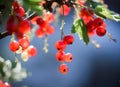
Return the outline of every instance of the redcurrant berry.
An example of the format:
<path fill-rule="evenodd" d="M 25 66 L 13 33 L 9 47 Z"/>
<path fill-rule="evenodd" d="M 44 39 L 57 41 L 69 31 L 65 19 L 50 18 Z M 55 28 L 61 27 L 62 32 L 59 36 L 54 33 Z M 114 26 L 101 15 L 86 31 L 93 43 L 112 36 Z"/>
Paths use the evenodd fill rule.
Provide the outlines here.
<path fill-rule="evenodd" d="M 94 31 L 88 31 L 88 36 L 91 37 L 95 35 Z"/>
<path fill-rule="evenodd" d="M 54 33 L 55 31 L 54 27 L 49 25 L 46 27 L 46 34 L 48 34 L 49 35 Z"/>
<path fill-rule="evenodd" d="M 59 72 L 63 74 L 67 74 L 69 70 L 68 66 L 65 64 L 61 64 L 58 69 L 59 69 Z"/>
<path fill-rule="evenodd" d="M 66 48 L 66 44 L 62 41 L 64 40 L 58 40 L 55 44 L 55 48 L 58 50 L 65 50 Z"/>
<path fill-rule="evenodd" d="M 45 15 L 45 20 L 49 22 L 50 23 L 54 21 L 54 14 L 49 12 L 48 11 Z"/>
<path fill-rule="evenodd" d="M 25 49 L 29 47 L 30 43 L 29 39 L 27 38 L 29 37 L 24 37 L 20 39 L 19 38 L 19 43 L 23 50 L 24 49 Z"/>
<path fill-rule="evenodd" d="M 78 4 L 83 5 L 85 4 L 85 0 L 77 0 Z"/>
<path fill-rule="evenodd" d="M 7 23 L 6 28 L 8 32 L 12 34 L 12 33 L 17 31 L 18 25 L 17 18 L 15 16 L 11 15 L 7 21 Z M 16 20 L 15 21 L 15 19 L 16 19 Z"/>
<path fill-rule="evenodd" d="M 36 24 L 36 21 L 39 17 L 40 16 L 36 16 L 32 18 L 31 21 L 32 24 Z"/>
<path fill-rule="evenodd" d="M 96 30 L 96 34 L 99 36 L 104 36 L 106 33 L 106 29 L 105 29 L 102 27 L 98 27 Z"/>
<path fill-rule="evenodd" d="M 32 45 L 28 47 L 28 51 L 27 51 L 29 56 L 32 57 L 36 55 L 37 53 L 37 49 L 33 46 Z"/>
<path fill-rule="evenodd" d="M 64 36 L 63 40 L 65 44 L 66 43 L 68 45 L 72 44 L 74 41 L 74 37 L 72 35 L 68 34 L 69 35 Z"/>
<path fill-rule="evenodd" d="M 69 9 L 71 8 L 66 5 L 64 5 L 62 6 L 64 7 L 60 6 L 60 14 L 63 15 L 63 7 L 64 9 L 64 16 L 67 16 L 70 12 L 71 9 Z"/>
<path fill-rule="evenodd" d="M 71 53 L 66 53 L 65 56 L 65 62 L 72 62 L 73 57 Z"/>
<path fill-rule="evenodd" d="M 15 9 L 16 14 L 19 14 L 22 18 L 25 14 L 25 12 L 23 7 L 19 6 L 19 7 Z"/>
<path fill-rule="evenodd" d="M 40 16 L 39 19 L 38 17 L 36 21 L 37 23 L 40 27 L 46 27 L 47 23 L 48 25 L 47 21 L 43 20 Z"/>
<path fill-rule="evenodd" d="M 4 87 L 11 87 L 11 85 L 7 82 L 5 82 L 4 85 Z"/>
<path fill-rule="evenodd" d="M 95 30 L 94 21 L 90 20 L 87 24 L 86 26 L 88 31 L 92 31 Z"/>
<path fill-rule="evenodd" d="M 84 19 L 85 17 L 85 19 L 88 18 L 88 20 L 93 19 L 94 14 L 93 10 L 92 10 L 89 8 L 84 8 L 82 9 L 81 10 L 80 17 Z"/>
<path fill-rule="evenodd" d="M 95 18 L 94 21 L 94 25 L 96 28 L 100 26 L 102 26 L 104 21 L 100 18 Z"/>
<path fill-rule="evenodd" d="M 45 33 L 42 28 L 41 26 L 40 28 L 36 30 L 36 35 L 38 38 L 42 38 L 45 34 Z"/>
<path fill-rule="evenodd" d="M 10 50 L 14 52 L 18 50 L 19 48 L 19 43 L 18 42 L 14 40 L 15 41 L 10 42 L 9 46 Z"/>
<path fill-rule="evenodd" d="M 60 62 L 64 62 L 65 58 L 65 54 L 64 51 L 58 51 L 56 54 L 56 60 Z"/>
<path fill-rule="evenodd" d="M 29 20 L 25 20 L 21 22 L 20 22 L 18 27 L 18 31 L 21 33 L 27 34 L 26 33 L 30 32 L 31 26 Z"/>
<path fill-rule="evenodd" d="M 4 85 L 1 79 L 0 81 L 0 87 L 4 87 L 2 86 Z"/>

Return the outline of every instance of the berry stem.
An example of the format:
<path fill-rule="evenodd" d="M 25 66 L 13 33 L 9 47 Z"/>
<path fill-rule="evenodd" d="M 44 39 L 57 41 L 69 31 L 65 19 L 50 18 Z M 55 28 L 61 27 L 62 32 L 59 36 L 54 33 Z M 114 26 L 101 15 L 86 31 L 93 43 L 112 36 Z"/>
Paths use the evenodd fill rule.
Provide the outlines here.
<path fill-rule="evenodd" d="M 47 44 L 48 36 L 46 34 L 43 39 L 44 39 L 44 45 L 43 50 L 46 52 L 44 53 L 48 53 L 48 42 Z"/>
<path fill-rule="evenodd" d="M 97 48 L 100 48 L 100 44 L 99 44 L 94 40 L 91 39 L 91 43 Z"/>
<path fill-rule="evenodd" d="M 15 63 L 17 63 L 19 61 L 17 57 L 17 53 L 13 54 L 15 55 Z"/>
<path fill-rule="evenodd" d="M 107 35 L 108 39 L 112 40 L 113 42 L 117 42 L 117 40 L 113 38 L 111 34 L 108 32 L 107 31 Z"/>
<path fill-rule="evenodd" d="M 63 12 L 62 19 L 62 23 L 60 28 L 61 32 L 61 41 L 63 39 L 64 35 L 64 23 L 65 25 L 64 16 L 64 6 L 62 5 Z"/>
<path fill-rule="evenodd" d="M 73 5 L 74 8 L 76 13 L 76 17 L 79 18 L 79 12 L 76 6 L 77 5 Z"/>

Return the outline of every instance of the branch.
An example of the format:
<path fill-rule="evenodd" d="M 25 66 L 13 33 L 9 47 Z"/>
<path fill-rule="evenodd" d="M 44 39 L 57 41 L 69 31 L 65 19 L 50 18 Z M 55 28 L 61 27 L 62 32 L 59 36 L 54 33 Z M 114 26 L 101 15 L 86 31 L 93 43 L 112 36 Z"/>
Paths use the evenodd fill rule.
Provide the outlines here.
<path fill-rule="evenodd" d="M 7 32 L 2 32 L 4 33 L 0 33 L 0 39 L 1 39 L 7 36 L 12 35 Z"/>

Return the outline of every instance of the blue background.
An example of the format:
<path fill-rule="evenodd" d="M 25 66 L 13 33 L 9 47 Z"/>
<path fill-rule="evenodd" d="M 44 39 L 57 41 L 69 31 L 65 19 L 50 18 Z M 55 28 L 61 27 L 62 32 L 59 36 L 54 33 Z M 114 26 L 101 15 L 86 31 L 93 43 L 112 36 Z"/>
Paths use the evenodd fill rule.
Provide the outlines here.
<path fill-rule="evenodd" d="M 107 31 L 111 33 L 114 38 L 117 39 L 117 43 L 115 43 L 111 41 L 107 38 L 107 36 L 102 37 L 98 37 L 96 34 L 92 39 L 93 39 L 102 46 L 101 47 L 100 49 L 95 48 L 90 42 L 88 46 L 84 45 L 77 35 L 73 35 L 75 36 L 75 41 L 72 46 L 68 46 L 65 52 L 70 52 L 74 55 L 72 63 L 66 63 L 69 67 L 69 72 L 67 75 L 63 75 L 58 72 L 58 67 L 60 63 L 56 61 L 55 56 L 56 52 L 57 52 L 54 47 L 54 43 L 58 40 L 60 39 L 60 32 L 59 27 L 60 29 L 60 22 L 56 27 L 55 25 L 56 33 L 50 36 L 48 40 L 49 46 L 49 51 L 46 55 L 42 49 L 43 45 L 43 40 L 35 37 L 33 41 L 30 43 L 37 47 L 38 51 L 38 53 L 36 57 L 32 58 L 27 62 L 22 62 L 23 66 L 33 74 L 26 79 L 21 82 L 18 82 L 12 83 L 13 87 L 21 87 L 25 85 L 29 87 L 120 87 L 120 23 L 119 23 L 112 21 L 106 20 L 107 27 Z M 6 58 L 10 58 L 8 59 L 14 60 L 14 54 L 10 51 L 8 47 L 10 40 L 11 37 L 7 37 L 5 38 L 0 40 L 0 56 Z M 120 9 L 119 5 L 120 1 L 118 0 L 111 0 L 107 0 L 104 2 L 108 3 L 110 9 L 114 10 L 120 13 Z M 65 34 L 69 34 L 73 20 L 73 12 L 67 17 L 65 17 L 65 23 L 66 21 L 65 28 Z"/>

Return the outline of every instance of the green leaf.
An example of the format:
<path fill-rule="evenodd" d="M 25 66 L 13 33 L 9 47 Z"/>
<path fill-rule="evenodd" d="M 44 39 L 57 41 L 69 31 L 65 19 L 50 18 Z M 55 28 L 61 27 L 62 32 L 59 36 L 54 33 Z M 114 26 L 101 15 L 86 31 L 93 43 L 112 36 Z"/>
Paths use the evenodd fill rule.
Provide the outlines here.
<path fill-rule="evenodd" d="M 89 37 L 88 36 L 86 27 L 82 19 L 76 19 L 74 22 L 73 27 L 72 25 L 71 33 L 77 33 L 81 40 L 82 39 L 86 45 L 89 43 Z"/>
<path fill-rule="evenodd" d="M 120 22 L 120 14 L 117 13 L 108 9 L 105 5 L 91 0 L 88 0 L 89 2 L 92 6 L 92 7 L 94 10 L 96 14 L 97 15 L 103 18 L 113 20 L 118 22 L 119 20 Z"/>
<path fill-rule="evenodd" d="M 44 0 L 29 0 L 31 2 L 36 2 L 38 3 Z M 27 1 L 28 1 L 28 0 L 27 0 Z"/>
<path fill-rule="evenodd" d="M 37 15 L 38 14 L 38 15 L 42 15 L 42 10 L 43 10 L 43 7 L 38 4 L 37 1 L 42 1 L 42 0 L 35 0 L 36 2 L 33 3 L 31 2 L 32 0 L 27 1 L 27 0 L 23 0 L 24 5 L 25 9 L 31 9 L 31 11 L 35 11 Z M 33 1 L 34 1 L 34 0 Z"/>

